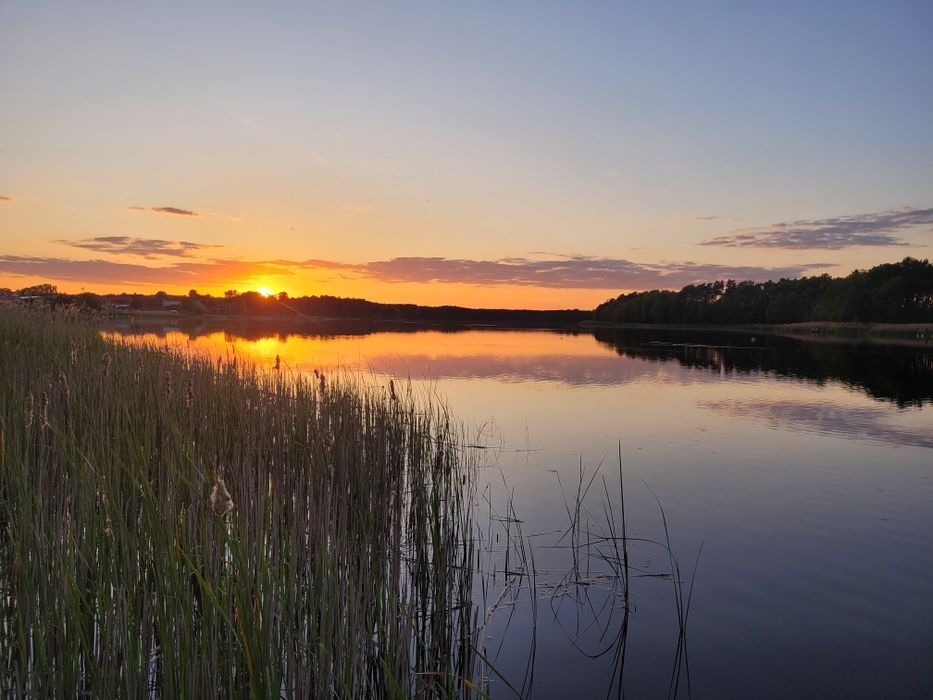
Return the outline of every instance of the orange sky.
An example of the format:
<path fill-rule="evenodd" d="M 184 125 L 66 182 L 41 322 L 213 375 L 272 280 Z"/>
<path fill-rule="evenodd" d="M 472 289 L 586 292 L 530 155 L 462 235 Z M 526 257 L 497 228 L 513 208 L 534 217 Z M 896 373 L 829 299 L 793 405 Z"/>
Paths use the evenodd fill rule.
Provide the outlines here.
<path fill-rule="evenodd" d="M 326 294 L 390 302 L 524 308 L 589 308 L 620 293 L 728 278 L 763 280 L 828 272 L 837 275 L 906 257 L 929 257 L 933 233 L 933 96 L 917 87 L 933 68 L 928 11 L 920 5 L 892 10 L 771 6 L 666 10 L 609 4 L 580 13 L 572 3 L 474 6 L 418 2 L 405 10 L 378 5 L 359 12 L 331 4 L 214 8 L 170 1 L 118 11 L 94 2 L 44 8 L 41 3 L 13 3 L 0 11 L 0 285 L 14 289 L 49 281 L 64 291 L 210 293 L 267 287 L 293 295 Z"/>

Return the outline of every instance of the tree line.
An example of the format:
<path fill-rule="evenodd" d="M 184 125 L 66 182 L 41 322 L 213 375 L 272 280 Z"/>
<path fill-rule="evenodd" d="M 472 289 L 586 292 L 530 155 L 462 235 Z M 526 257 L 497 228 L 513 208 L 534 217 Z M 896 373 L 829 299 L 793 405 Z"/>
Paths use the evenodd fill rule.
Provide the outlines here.
<path fill-rule="evenodd" d="M 18 290 L 0 289 L 0 298 L 17 298 L 30 301 L 37 300 L 46 306 L 73 305 L 92 311 L 115 312 L 147 312 L 176 313 L 183 316 L 234 316 L 318 321 L 328 319 L 374 321 L 420 322 L 538 327 L 561 327 L 575 325 L 592 318 L 592 312 L 575 309 L 561 310 L 485 309 L 454 306 L 429 306 L 372 302 L 364 299 L 322 295 L 291 297 L 285 292 L 266 297 L 255 291 L 227 290 L 222 297 L 199 293 L 195 288 L 184 295 L 171 294 L 161 291 L 151 294 L 127 293 L 100 295 L 92 293 L 64 294 L 51 284 L 40 284 Z"/>
<path fill-rule="evenodd" d="M 827 275 L 761 282 L 727 280 L 685 286 L 680 291 L 656 290 L 623 294 L 598 306 L 594 313 L 597 321 L 625 323 L 688 324 L 767 324 L 822 321 L 849 322 L 933 323 L 933 266 L 929 261 L 907 257 L 899 262 L 879 265 L 868 270 L 857 270 L 845 277 L 835 278 Z"/>

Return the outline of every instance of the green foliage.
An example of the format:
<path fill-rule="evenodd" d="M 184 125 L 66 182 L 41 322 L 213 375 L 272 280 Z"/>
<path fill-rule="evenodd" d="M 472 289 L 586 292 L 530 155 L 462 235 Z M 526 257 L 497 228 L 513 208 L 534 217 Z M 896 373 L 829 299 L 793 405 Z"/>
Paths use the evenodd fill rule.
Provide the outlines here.
<path fill-rule="evenodd" d="M 407 395 L 329 377 L 286 377 L 247 366 L 110 341 L 64 315 L 8 309 L 0 317 L 0 692 L 10 697 L 280 697 L 374 697 L 396 687 L 398 694 L 431 697 L 458 695 L 475 673 L 471 596 L 474 567 L 471 512 L 473 480 L 468 455 L 443 411 Z M 221 477 L 236 507 L 224 516 L 213 512 L 210 494 Z"/>
<path fill-rule="evenodd" d="M 880 265 L 867 271 L 855 271 L 845 278 L 832 278 L 827 275 L 765 283 L 724 281 L 686 286 L 678 292 L 656 290 L 624 294 L 597 307 L 595 314 L 596 320 L 627 323 L 727 324 L 762 324 L 822 321 L 859 322 L 926 323 L 933 321 L 933 264 L 909 257 L 898 263 Z"/>

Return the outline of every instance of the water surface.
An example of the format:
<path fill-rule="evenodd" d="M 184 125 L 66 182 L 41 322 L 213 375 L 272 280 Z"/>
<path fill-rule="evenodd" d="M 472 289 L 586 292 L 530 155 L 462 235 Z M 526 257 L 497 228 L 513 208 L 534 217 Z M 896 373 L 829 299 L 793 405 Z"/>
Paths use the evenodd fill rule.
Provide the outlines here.
<path fill-rule="evenodd" d="M 933 688 L 933 348 L 904 348 L 726 333 L 635 329 L 576 332 L 356 327 L 346 325 L 281 331 L 264 327 L 122 327 L 117 332 L 133 338 L 166 341 L 221 355 L 236 351 L 270 368 L 277 360 L 298 371 L 355 371 L 376 383 L 411 380 L 416 390 L 440 395 L 484 449 L 482 507 L 502 515 L 509 495 L 525 540 L 534 546 L 535 567 L 541 571 L 539 591 L 520 590 L 514 606 L 506 596 L 488 626 L 487 653 L 501 673 L 536 697 L 598 697 L 616 694 L 614 648 L 622 619 L 616 593 L 592 571 L 585 585 L 557 587 L 572 564 L 558 533 L 568 527 L 567 492 L 576 488 L 580 472 L 601 469 L 588 498 L 595 531 L 605 493 L 618 494 L 620 444 L 628 526 L 633 536 L 656 541 L 665 537 L 657 500 L 665 510 L 673 545 L 687 579 L 702 545 L 688 620 L 689 689 L 695 697 L 932 697 Z M 661 548 L 647 543 L 633 545 L 632 605 L 622 683 L 632 697 L 666 696 L 679 642 L 670 563 Z M 491 679 L 493 695 L 509 696 L 504 683 Z M 485 603 L 491 607 L 503 581 Z M 678 694 L 688 696 L 685 675 Z"/>

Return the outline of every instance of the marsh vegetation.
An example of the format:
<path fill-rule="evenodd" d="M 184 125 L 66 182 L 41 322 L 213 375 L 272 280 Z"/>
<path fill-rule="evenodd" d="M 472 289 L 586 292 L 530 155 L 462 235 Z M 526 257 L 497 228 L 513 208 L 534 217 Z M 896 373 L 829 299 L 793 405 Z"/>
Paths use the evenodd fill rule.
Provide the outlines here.
<path fill-rule="evenodd" d="M 23 696 L 119 695 L 137 697 L 156 692 L 172 697 L 273 696 L 454 695 L 467 688 L 474 675 L 471 512 L 472 462 L 445 410 L 407 394 L 354 384 L 349 378 L 281 376 L 231 358 L 225 361 L 106 341 L 78 320 L 13 312 L 0 316 L 2 367 L 2 449 L 0 453 L 0 657 L 3 692 Z"/>
<path fill-rule="evenodd" d="M 0 317 L 3 398 L 0 431 L 0 658 L 3 693 L 19 696 L 101 695 L 361 697 L 487 696 L 496 688 L 521 698 L 533 692 L 538 604 L 546 600 L 556 621 L 569 608 L 578 620 L 590 610 L 584 632 L 569 636 L 568 652 L 595 634 L 600 657 L 612 652 L 612 672 L 605 685 L 620 694 L 629 618 L 629 543 L 663 548 L 672 568 L 659 577 L 672 582 L 678 621 L 673 694 L 686 670 L 684 584 L 669 542 L 635 541 L 627 535 L 621 485 L 617 501 L 605 478 L 581 465 L 577 484 L 562 494 L 568 526 L 545 533 L 525 533 L 505 482 L 501 498 L 476 480 L 477 458 L 484 446 L 470 443 L 438 399 L 402 384 L 367 382 L 349 373 L 289 373 L 278 361 L 266 371 L 232 353 L 224 358 L 106 336 L 68 312 L 40 313 L 7 309 Z M 520 636 L 526 659 L 506 675 L 496 665 L 505 634 Z M 536 568 L 535 551 L 566 551 L 567 566 Z"/>

